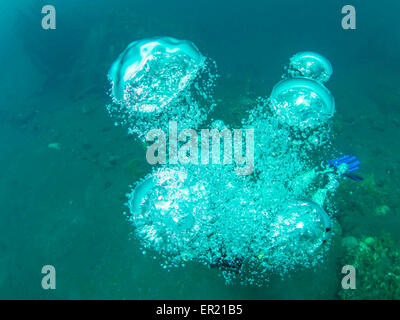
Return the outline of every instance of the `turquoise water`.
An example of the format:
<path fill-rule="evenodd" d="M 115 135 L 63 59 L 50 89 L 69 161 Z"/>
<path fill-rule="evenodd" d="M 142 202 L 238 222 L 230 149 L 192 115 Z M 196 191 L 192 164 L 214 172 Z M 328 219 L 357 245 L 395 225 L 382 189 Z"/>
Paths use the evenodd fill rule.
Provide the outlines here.
<path fill-rule="evenodd" d="M 338 299 L 343 297 L 340 270 L 344 264 L 352 264 L 357 256 L 358 289 L 346 298 L 400 298 L 398 261 L 395 254 L 400 240 L 399 196 L 400 104 L 399 72 L 400 35 L 397 17 L 400 7 L 392 1 L 381 1 L 377 9 L 375 2 L 353 1 L 357 14 L 357 30 L 341 29 L 341 8 L 348 2 L 320 3 L 313 1 L 226 1 L 212 2 L 156 1 L 152 3 L 121 1 L 53 1 L 57 14 L 57 30 L 43 30 L 40 25 L 42 1 L 27 1 L 23 4 L 1 3 L 3 49 L 0 54 L 4 63 L 0 81 L 2 88 L 0 111 L 0 163 L 3 169 L 0 180 L 0 202 L 2 206 L 0 229 L 0 298 L 44 299 Z M 143 255 L 139 240 L 132 236 L 132 227 L 123 214 L 130 185 L 152 171 L 145 158 L 145 146 L 133 135 L 127 135 L 127 127 L 116 127 L 105 106 L 109 103 L 107 73 L 112 63 L 131 41 L 160 35 L 192 40 L 204 55 L 217 61 L 219 77 L 216 85 L 214 117 L 237 126 L 257 97 L 268 96 L 281 75 L 288 58 L 298 51 L 311 50 L 321 53 L 331 61 L 334 71 L 328 86 L 335 98 L 336 112 L 332 120 L 333 142 L 336 149 L 346 154 L 356 154 L 362 162 L 362 182 L 344 180 L 335 196 L 339 227 L 325 261 L 310 269 L 293 271 L 283 279 L 275 275 L 263 286 L 226 285 L 218 270 L 192 263 L 182 268 L 163 269 L 152 254 Z M 41 288 L 41 267 L 48 264 L 54 265 L 57 272 L 57 289 L 46 291 Z M 362 251 L 366 236 L 372 238 L 375 244 Z M 358 241 L 354 247 L 347 245 L 350 239 Z"/>

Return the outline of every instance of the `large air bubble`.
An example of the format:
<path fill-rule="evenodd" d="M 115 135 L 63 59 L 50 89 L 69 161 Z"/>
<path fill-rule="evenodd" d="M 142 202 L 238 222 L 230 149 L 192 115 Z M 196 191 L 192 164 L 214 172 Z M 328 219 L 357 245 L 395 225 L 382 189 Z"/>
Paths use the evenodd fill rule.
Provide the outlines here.
<path fill-rule="evenodd" d="M 308 51 L 309 52 L 300 52 L 292 56 L 290 59 L 288 70 L 289 77 L 295 78 L 299 77 L 303 77 L 318 81 L 323 83 L 329 80 L 332 74 L 333 70 L 331 64 L 328 59 L 317 53 Z"/>
<path fill-rule="evenodd" d="M 329 217 L 322 207 L 313 202 L 305 201 L 294 201 L 283 207 L 273 220 L 270 232 L 271 239 L 271 243 L 275 247 L 279 247 L 287 254 L 296 255 L 295 250 L 298 254 L 313 255 L 315 251 L 321 247 L 328 238 L 331 230 L 331 223 Z M 294 248 L 293 244 L 296 244 Z"/>
<path fill-rule="evenodd" d="M 199 230 L 199 224 L 204 217 L 196 215 L 201 206 L 198 202 L 200 198 L 204 197 L 206 190 L 200 181 L 192 186 L 187 179 L 187 174 L 184 169 L 173 169 L 165 168 L 156 171 L 137 184 L 130 195 L 128 204 L 130 211 L 130 219 L 135 227 L 137 236 L 141 238 L 147 248 L 154 249 L 165 254 L 178 256 L 190 246 L 190 242 Z"/>
<path fill-rule="evenodd" d="M 169 103 L 178 96 L 180 92 L 186 88 L 193 80 L 204 65 L 205 59 L 194 44 L 190 41 L 180 40 L 169 37 L 161 37 L 132 42 L 120 55 L 117 60 L 113 63 L 108 76 L 112 83 L 112 96 L 117 103 L 138 112 L 159 112 Z"/>
<path fill-rule="evenodd" d="M 170 37 L 156 37 L 132 42 L 119 56 L 112 65 L 109 71 L 108 76 L 111 86 L 110 94 L 112 98 L 112 104 L 107 107 L 110 113 L 115 116 L 118 124 L 128 125 L 129 130 L 143 138 L 146 132 L 151 128 L 158 127 L 164 127 L 169 120 L 179 120 L 183 127 L 197 128 L 200 123 L 205 120 L 209 111 L 213 108 L 214 104 L 211 94 L 216 76 L 215 72 L 211 70 L 216 66 L 213 62 L 202 55 L 196 46 L 191 41 L 181 40 Z"/>
<path fill-rule="evenodd" d="M 333 116 L 335 109 L 334 99 L 329 90 L 321 84 L 313 80 L 302 78 L 283 80 L 275 85 L 270 96 L 271 105 L 278 118 L 283 122 L 291 126 L 301 129 L 318 127 L 324 123 Z"/>

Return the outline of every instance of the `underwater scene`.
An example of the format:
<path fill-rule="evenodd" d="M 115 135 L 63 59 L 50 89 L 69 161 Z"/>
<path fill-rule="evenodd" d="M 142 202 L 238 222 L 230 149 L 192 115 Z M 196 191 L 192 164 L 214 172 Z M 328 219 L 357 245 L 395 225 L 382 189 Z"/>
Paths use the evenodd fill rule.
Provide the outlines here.
<path fill-rule="evenodd" d="M 400 185 L 400 1 L 234 0 L 153 0 L 90 0 L 3 1 L 0 5 L 1 60 L 0 133 L 0 300 L 13 299 L 128 299 L 141 300 L 210 299 L 255 300 L 291 299 L 302 300 L 400 300 Z"/>

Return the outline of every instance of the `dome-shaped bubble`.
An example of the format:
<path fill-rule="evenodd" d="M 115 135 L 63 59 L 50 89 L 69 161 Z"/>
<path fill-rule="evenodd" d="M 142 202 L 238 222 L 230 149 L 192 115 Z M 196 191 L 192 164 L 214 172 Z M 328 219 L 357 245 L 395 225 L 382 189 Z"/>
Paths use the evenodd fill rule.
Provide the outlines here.
<path fill-rule="evenodd" d="M 171 37 L 158 37 L 133 42 L 124 50 L 113 64 L 109 71 L 108 77 L 112 84 L 112 96 L 115 103 L 130 108 L 134 111 L 145 112 L 157 112 L 163 109 L 163 107 L 172 101 L 183 90 L 190 84 L 204 64 L 205 58 L 192 42 L 184 40 L 178 40 Z"/>
<path fill-rule="evenodd" d="M 332 74 L 333 70 L 330 61 L 316 52 L 300 52 L 291 57 L 290 60 L 288 71 L 291 77 L 303 77 L 315 80 L 323 83 L 324 82 L 328 81 Z"/>
<path fill-rule="evenodd" d="M 198 226 L 196 222 L 194 206 L 199 195 L 204 194 L 204 189 L 202 189 L 199 182 L 196 186 L 190 186 L 186 184 L 187 175 L 185 171 L 166 168 L 158 171 L 148 176 L 137 185 L 129 196 L 128 206 L 130 210 L 131 217 L 130 218 L 135 227 L 137 236 L 143 240 L 146 247 L 150 247 L 160 252 L 177 252 L 187 248 L 186 245 L 198 230 Z"/>
<path fill-rule="evenodd" d="M 299 257 L 301 255 L 308 256 L 314 254 L 317 249 L 325 242 L 330 234 L 331 226 L 330 218 L 321 206 L 313 202 L 303 201 L 296 201 L 289 204 L 280 211 L 276 216 L 271 226 L 271 237 L 273 246 L 281 249 L 287 254 Z"/>
<path fill-rule="evenodd" d="M 329 118 L 333 116 L 335 109 L 334 99 L 329 90 L 321 84 L 313 80 L 301 78 L 289 79 L 280 81 L 273 89 L 270 98 L 272 106 L 278 118 L 283 122 L 301 129 L 312 127 L 316 127 L 326 122 Z"/>

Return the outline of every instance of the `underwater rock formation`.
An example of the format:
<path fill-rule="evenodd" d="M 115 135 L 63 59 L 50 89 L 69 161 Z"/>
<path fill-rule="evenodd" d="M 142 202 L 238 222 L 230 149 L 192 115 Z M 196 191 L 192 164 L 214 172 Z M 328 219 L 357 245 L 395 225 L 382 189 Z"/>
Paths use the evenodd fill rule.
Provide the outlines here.
<path fill-rule="evenodd" d="M 341 260 L 341 265 L 353 265 L 357 273 L 357 285 L 356 290 L 347 290 L 341 289 L 338 293 L 341 298 L 347 300 L 365 300 L 369 299 L 378 300 L 387 300 L 400 299 L 400 257 L 399 244 L 394 241 L 387 233 L 382 235 L 373 237 L 369 236 L 363 236 L 356 240 L 354 244 L 345 246 L 345 252 Z M 345 243 L 350 242 L 346 240 Z"/>

